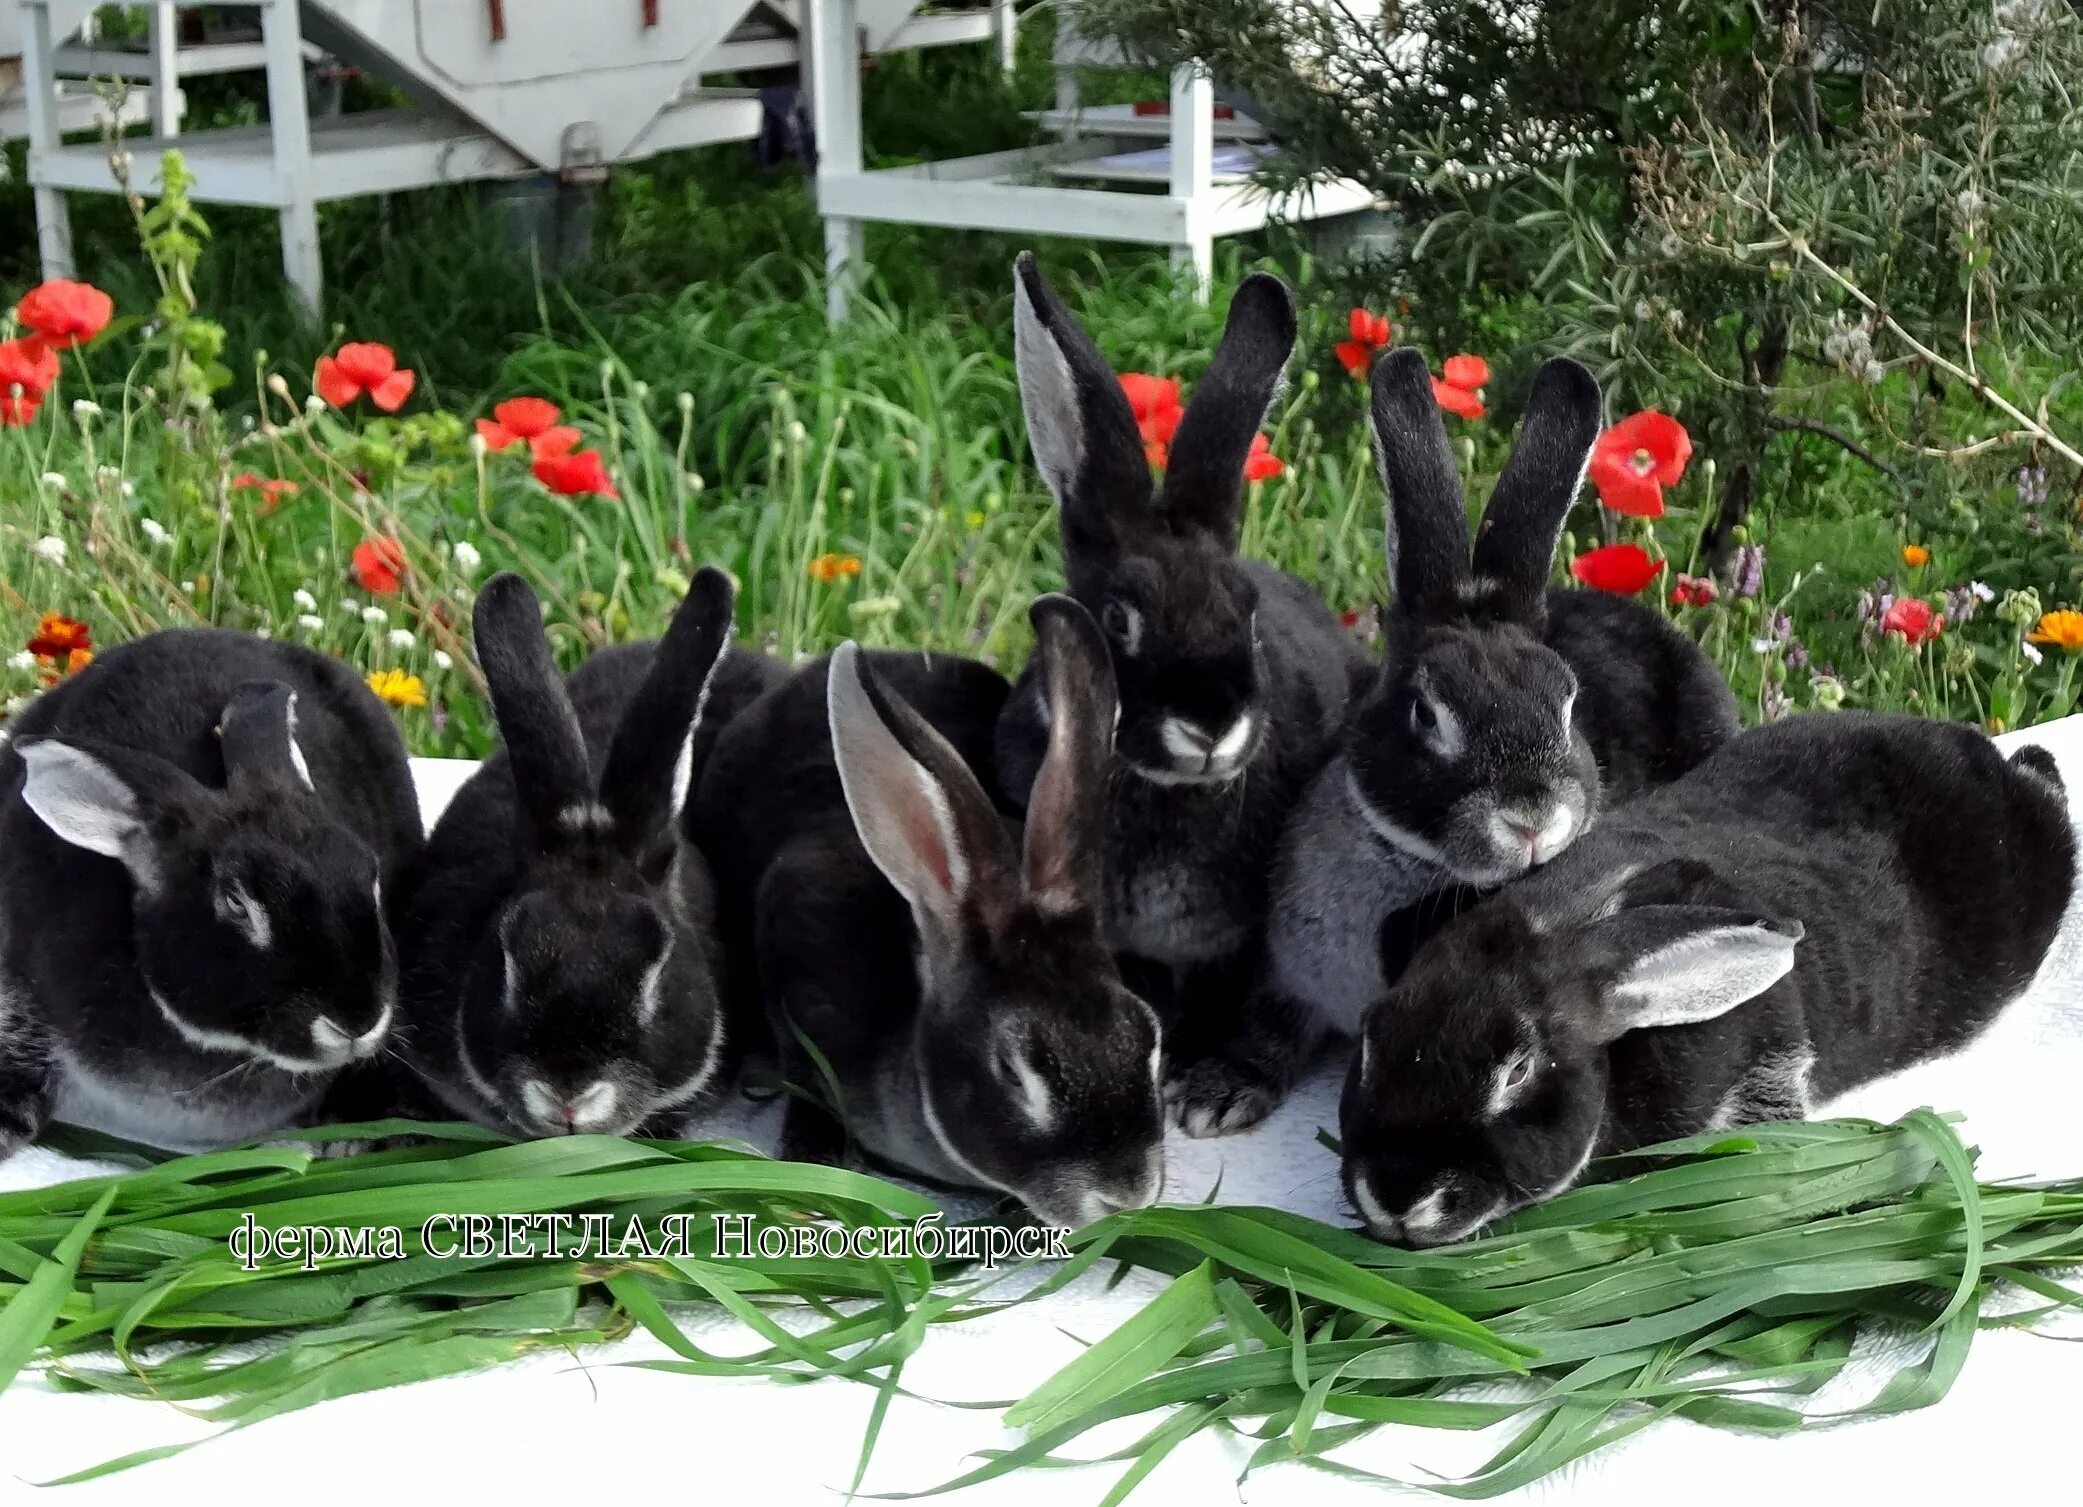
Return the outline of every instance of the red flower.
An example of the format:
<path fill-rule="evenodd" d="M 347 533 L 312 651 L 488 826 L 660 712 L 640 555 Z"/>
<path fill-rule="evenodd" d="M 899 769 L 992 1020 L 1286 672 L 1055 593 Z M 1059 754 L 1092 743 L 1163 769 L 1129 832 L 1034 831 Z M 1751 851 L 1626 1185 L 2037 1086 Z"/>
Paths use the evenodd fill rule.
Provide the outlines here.
<path fill-rule="evenodd" d="M 1443 366 L 1441 376 L 1433 380 L 1434 396 L 1440 407 L 1465 419 L 1474 420 L 1484 418 L 1486 411 L 1479 391 L 1490 379 L 1490 371 L 1486 360 L 1479 356 L 1462 354 L 1448 358 Z"/>
<path fill-rule="evenodd" d="M 357 545 L 352 554 L 352 571 L 356 579 L 365 590 L 378 595 L 396 594 L 400 590 L 407 563 L 405 549 L 395 538 L 380 536 L 366 539 Z"/>
<path fill-rule="evenodd" d="M 1270 442 L 1267 435 L 1255 434 L 1244 464 L 1244 476 L 1247 482 L 1260 482 L 1283 474 L 1286 468 L 1284 462 L 1270 452 Z"/>
<path fill-rule="evenodd" d="M 1587 470 L 1599 493 L 1602 504 L 1610 510 L 1630 516 L 1654 518 L 1665 513 L 1663 490 L 1681 480 L 1692 452 L 1691 440 L 1681 423 L 1665 414 L 1651 410 L 1637 413 L 1606 430 L 1596 442 Z"/>
<path fill-rule="evenodd" d="M 344 343 L 335 355 L 318 358 L 314 383 L 319 396 L 334 407 L 345 408 L 365 393 L 382 412 L 394 413 L 404 404 L 414 388 L 416 375 L 411 369 L 398 368 L 393 350 L 382 343 Z"/>
<path fill-rule="evenodd" d="M 33 420 L 48 389 L 58 380 L 60 363 L 55 351 L 34 337 L 0 343 L 0 425 L 25 425 Z"/>
<path fill-rule="evenodd" d="M 1579 582 L 1593 589 L 1621 595 L 1633 595 L 1649 585 L 1663 569 L 1663 563 L 1654 559 L 1640 546 L 1630 543 L 1606 545 L 1579 555 L 1571 563 L 1571 573 Z"/>
<path fill-rule="evenodd" d="M 1914 647 L 1939 636 L 1944 629 L 1945 619 L 1926 602 L 1915 598 L 1903 598 L 1892 602 L 1882 619 L 1881 628 L 1884 635 L 1892 633 L 1901 637 L 1907 645 Z"/>
<path fill-rule="evenodd" d="M 1350 339 L 1335 345 L 1335 355 L 1354 378 L 1364 378 L 1371 367 L 1376 352 L 1390 344 L 1394 332 L 1387 319 L 1357 307 L 1351 310 L 1349 317 Z"/>
<path fill-rule="evenodd" d="M 555 405 L 541 398 L 523 397 L 505 401 L 495 407 L 493 420 L 476 420 L 476 428 L 491 451 L 503 451 L 518 441 L 527 441 L 534 457 L 567 454 L 578 442 L 581 433 L 575 428 L 559 425 L 560 409 Z"/>
<path fill-rule="evenodd" d="M 41 616 L 36 629 L 26 642 L 25 648 L 32 654 L 47 659 L 66 657 L 77 651 L 90 652 L 92 648 L 91 632 L 87 623 L 56 612 L 46 612 Z"/>
<path fill-rule="evenodd" d="M 571 453 L 538 454 L 533 463 L 533 474 L 548 490 L 563 496 L 599 495 L 611 500 L 618 499 L 618 494 L 605 468 L 599 451 L 590 449 Z"/>
<path fill-rule="evenodd" d="M 36 332 L 43 342 L 57 349 L 70 348 L 95 337 L 108 325 L 114 311 L 111 296 L 87 283 L 61 279 L 47 281 L 25 294 L 15 308 L 21 324 Z"/>
<path fill-rule="evenodd" d="M 1168 446 L 1184 414 L 1177 378 L 1161 378 L 1138 372 L 1121 374 L 1120 380 L 1144 443 L 1146 458 L 1154 469 L 1164 469 L 1168 459 Z"/>
<path fill-rule="evenodd" d="M 229 483 L 231 490 L 255 490 L 261 493 L 263 501 L 256 513 L 262 516 L 271 513 L 279 507 L 285 497 L 294 496 L 300 491 L 299 484 L 289 480 L 263 477 L 249 469 L 234 476 Z"/>
<path fill-rule="evenodd" d="M 1674 605 L 1701 607 L 1709 605 L 1715 601 L 1719 591 L 1711 579 L 1696 577 L 1681 573 L 1669 597 Z"/>

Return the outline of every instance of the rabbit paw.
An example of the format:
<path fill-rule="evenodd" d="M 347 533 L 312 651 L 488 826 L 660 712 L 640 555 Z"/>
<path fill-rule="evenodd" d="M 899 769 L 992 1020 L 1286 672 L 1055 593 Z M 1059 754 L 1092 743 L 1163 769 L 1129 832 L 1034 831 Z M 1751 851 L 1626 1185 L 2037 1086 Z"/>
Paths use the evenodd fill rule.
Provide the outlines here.
<path fill-rule="evenodd" d="M 1276 1108 L 1284 1096 L 1279 1087 L 1254 1065 L 1214 1056 L 1184 1065 L 1168 1078 L 1164 1092 L 1171 1119 L 1189 1136 L 1200 1138 L 1234 1133 L 1255 1127 Z"/>

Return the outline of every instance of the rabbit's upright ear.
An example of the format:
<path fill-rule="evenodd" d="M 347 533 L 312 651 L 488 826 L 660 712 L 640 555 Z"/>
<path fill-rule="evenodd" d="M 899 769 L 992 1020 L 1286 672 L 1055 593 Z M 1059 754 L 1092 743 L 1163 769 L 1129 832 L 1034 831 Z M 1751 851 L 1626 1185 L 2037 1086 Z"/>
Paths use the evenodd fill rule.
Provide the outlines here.
<path fill-rule="evenodd" d="M 1520 616 L 1538 620 L 1557 542 L 1601 428 L 1602 404 L 1597 382 L 1587 368 L 1565 356 L 1545 361 L 1534 380 L 1521 433 L 1484 512 L 1474 545 L 1474 573 L 1485 584 L 1494 583 L 1506 606 Z"/>
<path fill-rule="evenodd" d="M 551 653 L 535 593 L 519 575 L 509 572 L 494 577 L 480 591 L 474 612 L 476 648 L 511 765 L 524 822 L 524 840 L 537 848 L 581 837 L 606 835 L 614 817 L 596 801 L 584 738 Z"/>
<path fill-rule="evenodd" d="M 1689 1024 L 1713 1019 L 1768 990 L 1793 968 L 1796 947 L 1804 935 L 1801 924 L 1735 908 L 1701 905 L 1648 905 L 1626 910 L 1586 930 L 1582 954 L 1609 976 L 1593 1029 L 1597 1039 L 1612 1040 L 1631 1030 Z"/>
<path fill-rule="evenodd" d="M 297 792 L 313 789 L 311 773 L 297 738 L 296 693 L 284 683 L 250 682 L 237 688 L 223 711 L 219 725 L 219 739 L 229 787 L 238 794 L 275 789 Z"/>
<path fill-rule="evenodd" d="M 1046 915 L 1096 914 L 1100 900 L 1101 843 L 1105 824 L 1106 794 L 1118 708 L 1116 687 L 1107 643 L 1087 610 L 1065 594 L 1038 597 L 1030 611 L 1043 664 L 1048 711 L 1048 747 L 1030 794 L 1024 838 L 1024 880 L 1029 900 Z"/>
<path fill-rule="evenodd" d="M 1036 465 L 1060 508 L 1066 554 L 1073 557 L 1109 554 L 1122 528 L 1148 524 L 1152 508 L 1152 483 L 1136 419 L 1118 377 L 1084 329 L 1043 280 L 1031 252 L 1022 252 L 1015 262 L 1014 316 L 1017 371 L 1030 443 Z"/>
<path fill-rule="evenodd" d="M 1370 392 L 1370 418 L 1377 459 L 1387 497 L 1385 544 L 1389 574 L 1398 611 L 1420 617 L 1451 611 L 1469 578 L 1469 540 L 1462 486 L 1424 356 L 1412 348 L 1399 348 L 1382 355 L 1374 364 Z"/>
<path fill-rule="evenodd" d="M 1010 838 L 984 790 L 956 750 L 900 696 L 882 685 L 856 644 L 849 642 L 835 652 L 830 663 L 827 696 L 830 733 L 845 798 L 863 846 L 887 879 L 909 903 L 933 952 L 946 954 L 973 921 L 992 933 L 1001 929 L 1018 901 Z"/>
<path fill-rule="evenodd" d="M 656 651 L 651 668 L 617 724 L 600 783 L 600 803 L 611 813 L 618 842 L 631 854 L 641 855 L 659 831 L 678 818 L 695 774 L 692 757 L 695 737 L 714 677 L 726 650 L 732 626 L 734 589 L 727 573 L 706 566 L 698 572 Z"/>
<path fill-rule="evenodd" d="M 156 844 L 184 815 L 202 811 L 217 795 L 174 764 L 155 755 L 98 739 L 23 738 L 14 746 L 26 770 L 20 798 L 54 835 L 70 845 L 123 862 L 142 891 L 157 890 L 160 866 Z"/>
<path fill-rule="evenodd" d="M 1233 297 L 1222 338 L 1208 368 L 1194 388 L 1190 404 L 1172 440 L 1159 509 L 1166 524 L 1174 533 L 1201 531 L 1226 550 L 1235 548 L 1241 523 L 1245 465 L 1252 443 L 1279 393 L 1296 338 L 1296 319 L 1292 299 L 1284 283 L 1269 274 L 1257 273 L 1245 279 Z"/>

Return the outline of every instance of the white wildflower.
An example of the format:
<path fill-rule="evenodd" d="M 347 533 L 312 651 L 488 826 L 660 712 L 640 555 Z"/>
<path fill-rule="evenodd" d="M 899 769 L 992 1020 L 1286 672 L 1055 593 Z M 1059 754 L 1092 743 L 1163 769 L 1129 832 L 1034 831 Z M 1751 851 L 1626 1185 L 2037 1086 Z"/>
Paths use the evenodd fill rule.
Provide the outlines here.
<path fill-rule="evenodd" d="M 64 474 L 59 472 L 46 472 L 41 474 L 41 480 L 45 486 L 62 491 L 68 487 L 68 480 Z"/>
<path fill-rule="evenodd" d="M 1877 360 L 1868 360 L 1865 365 L 1861 374 L 1862 379 L 1869 385 L 1877 385 L 1886 377 L 1886 369 L 1882 363 Z"/>
<path fill-rule="evenodd" d="M 390 631 L 387 636 L 388 643 L 395 650 L 403 651 L 411 649 L 416 644 L 416 637 L 410 629 L 398 628 Z"/>
<path fill-rule="evenodd" d="M 2036 666 L 2043 663 L 2044 656 L 2041 650 L 2029 641 L 2021 641 L 2021 649 L 2024 656 L 2030 663 Z"/>
<path fill-rule="evenodd" d="M 138 518 L 138 528 L 152 546 L 164 548 L 172 545 L 172 534 L 155 520 L 147 516 Z"/>
<path fill-rule="evenodd" d="M 483 560 L 478 549 L 467 541 L 457 541 L 453 547 L 452 558 L 458 570 L 467 577 L 473 575 L 479 568 Z"/>
<path fill-rule="evenodd" d="M 100 416 L 103 412 L 102 408 L 96 403 L 87 399 L 77 399 L 72 406 L 72 410 L 77 419 L 89 419 Z"/>
<path fill-rule="evenodd" d="M 192 595 L 195 591 L 197 583 L 193 580 L 187 580 L 179 583 L 179 588 L 182 593 Z"/>
<path fill-rule="evenodd" d="M 14 670 L 21 671 L 33 670 L 37 665 L 37 659 L 36 655 L 25 649 L 11 655 L 7 662 L 9 668 Z"/>
<path fill-rule="evenodd" d="M 359 615 L 362 610 L 362 604 L 354 599 L 344 598 L 339 602 L 340 610 L 351 616 Z"/>
<path fill-rule="evenodd" d="M 1752 639 L 1752 650 L 1759 655 L 1771 654 L 1778 647 L 1777 642 L 1770 638 L 1761 637 Z"/>
<path fill-rule="evenodd" d="M 1985 582 L 1976 580 L 1971 582 L 1968 589 L 1977 600 L 1985 604 L 1995 600 L 1996 592 Z"/>
<path fill-rule="evenodd" d="M 364 623 L 373 627 L 382 625 L 388 622 L 388 614 L 382 607 L 370 605 L 361 609 L 361 618 Z"/>
<path fill-rule="evenodd" d="M 1983 197 L 1972 187 L 1961 189 L 1956 198 L 1956 206 L 1962 218 L 1971 221 L 1977 219 L 1985 204 Z"/>
<path fill-rule="evenodd" d="M 62 565 L 66 559 L 67 547 L 63 539 L 54 535 L 47 535 L 40 538 L 32 547 L 32 552 L 39 558 L 53 565 Z"/>
<path fill-rule="evenodd" d="M 298 588 L 293 594 L 293 601 L 298 608 L 307 613 L 316 613 L 318 605 L 315 596 L 305 588 Z"/>
<path fill-rule="evenodd" d="M 327 405 L 323 398 L 314 393 L 307 397 L 304 405 L 307 412 L 314 415 L 323 412 Z"/>
<path fill-rule="evenodd" d="M 97 467 L 95 474 L 98 481 L 106 483 L 114 483 L 122 481 L 121 469 L 113 465 L 104 464 Z"/>
<path fill-rule="evenodd" d="M 474 433 L 469 436 L 468 445 L 473 458 L 481 461 L 489 450 L 489 443 L 481 433 Z"/>
<path fill-rule="evenodd" d="M 0 704 L 0 714 L 9 717 L 15 716 L 27 708 L 31 698 L 17 695 L 8 699 L 4 704 Z"/>
<path fill-rule="evenodd" d="M 310 633 L 317 634 L 325 628 L 325 619 L 315 614 L 307 613 L 298 616 L 296 620 L 299 627 Z"/>
<path fill-rule="evenodd" d="M 453 668 L 453 659 L 446 651 L 435 649 L 431 656 L 432 662 L 436 669 L 446 672 Z"/>

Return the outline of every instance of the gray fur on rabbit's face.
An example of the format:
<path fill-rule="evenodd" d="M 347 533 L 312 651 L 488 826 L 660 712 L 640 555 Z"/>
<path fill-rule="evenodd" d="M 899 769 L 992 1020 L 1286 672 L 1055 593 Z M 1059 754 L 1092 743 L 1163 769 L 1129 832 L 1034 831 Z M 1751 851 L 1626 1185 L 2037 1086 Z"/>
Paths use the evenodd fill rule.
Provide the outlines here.
<path fill-rule="evenodd" d="M 1560 859 L 1465 913 L 1430 939 L 1365 1023 L 1341 1109 L 1347 1193 L 1377 1235 L 1426 1245 L 1461 1239 L 1503 1214 L 1566 1189 L 1590 1156 L 1755 1120 L 1794 1117 L 1847 1089 L 1966 1044 L 2031 982 L 2059 926 L 2074 885 L 2075 837 L 2052 759 L 2031 747 L 2006 759 L 1977 729 L 1907 717 L 1846 713 L 1803 715 L 1740 734 L 1683 778 L 1620 807 Z"/>
<path fill-rule="evenodd" d="M 0 1156 L 53 1116 L 178 1150 L 218 1145 L 282 1129 L 315 1104 L 339 1069 L 381 1051 L 394 1018 L 397 963 L 383 914 L 383 876 L 417 848 L 422 835 L 409 770 L 391 716 L 346 667 L 307 650 L 220 630 L 170 630 L 122 645 L 25 711 L 0 756 L 0 1112 Z"/>

